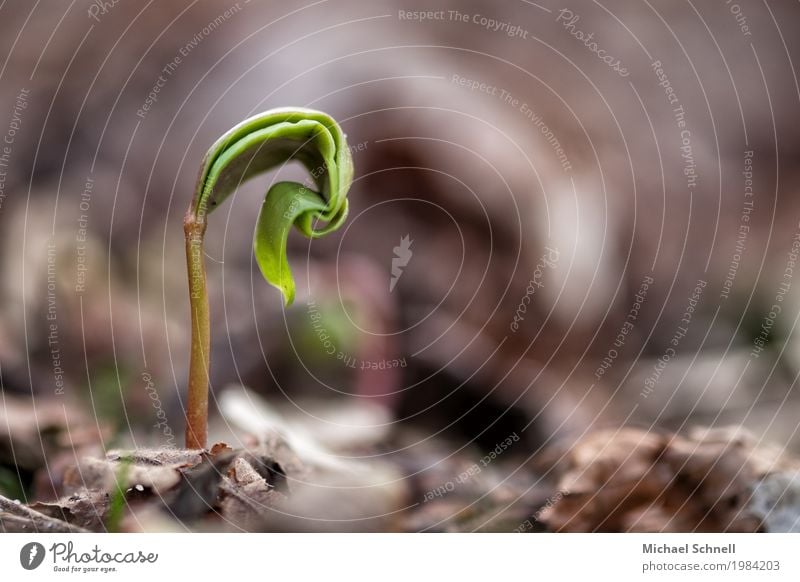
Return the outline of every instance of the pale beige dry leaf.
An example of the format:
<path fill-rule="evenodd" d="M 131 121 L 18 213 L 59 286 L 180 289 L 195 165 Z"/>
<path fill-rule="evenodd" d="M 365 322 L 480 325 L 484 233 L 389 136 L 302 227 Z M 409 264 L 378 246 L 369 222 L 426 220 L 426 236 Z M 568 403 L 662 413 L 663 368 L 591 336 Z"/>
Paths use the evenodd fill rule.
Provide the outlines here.
<path fill-rule="evenodd" d="M 270 509 L 285 500 L 286 496 L 277 490 L 275 486 L 271 484 L 244 458 L 237 458 L 229 469 L 227 477 L 223 478 L 221 485 L 222 496 L 221 511 L 223 518 L 236 527 L 249 531 L 257 531 L 268 529 Z"/>

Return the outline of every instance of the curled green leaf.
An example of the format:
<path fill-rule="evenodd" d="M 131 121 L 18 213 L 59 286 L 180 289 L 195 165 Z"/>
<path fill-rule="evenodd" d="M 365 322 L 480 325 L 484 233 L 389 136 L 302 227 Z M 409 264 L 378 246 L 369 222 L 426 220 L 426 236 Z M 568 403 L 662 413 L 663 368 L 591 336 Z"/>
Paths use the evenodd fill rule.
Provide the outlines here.
<path fill-rule="evenodd" d="M 319 237 L 338 228 L 346 218 L 348 206 L 346 195 L 352 181 L 353 166 L 345 135 L 334 119 L 322 112 L 299 108 L 271 110 L 245 120 L 228 131 L 213 144 L 204 158 L 192 205 L 192 211 L 204 222 L 205 216 L 219 206 L 244 181 L 292 160 L 300 161 L 311 174 L 313 188 L 294 182 L 278 182 L 269 189 L 259 215 L 254 238 L 254 254 L 264 278 L 282 292 L 287 305 L 294 300 L 295 287 L 286 256 L 286 244 L 292 224 L 307 237 Z"/>

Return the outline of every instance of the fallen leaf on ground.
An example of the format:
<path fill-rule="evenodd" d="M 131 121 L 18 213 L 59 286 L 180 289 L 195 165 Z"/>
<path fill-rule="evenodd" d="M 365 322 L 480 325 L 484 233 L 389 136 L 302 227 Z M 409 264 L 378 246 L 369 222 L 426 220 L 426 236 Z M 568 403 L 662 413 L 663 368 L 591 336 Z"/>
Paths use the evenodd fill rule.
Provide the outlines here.
<path fill-rule="evenodd" d="M 750 532 L 762 530 L 770 523 L 755 505 L 766 496 L 757 493 L 764 482 L 788 471 L 796 471 L 800 464 L 773 447 L 760 445 L 753 437 L 738 429 L 696 429 L 686 436 L 642 431 L 634 428 L 594 432 L 581 439 L 566 451 L 553 450 L 549 453 L 551 468 L 557 477 L 557 489 L 561 494 L 558 502 L 544 508 L 538 518 L 552 531 L 586 532 L 597 531 L 663 531 Z"/>

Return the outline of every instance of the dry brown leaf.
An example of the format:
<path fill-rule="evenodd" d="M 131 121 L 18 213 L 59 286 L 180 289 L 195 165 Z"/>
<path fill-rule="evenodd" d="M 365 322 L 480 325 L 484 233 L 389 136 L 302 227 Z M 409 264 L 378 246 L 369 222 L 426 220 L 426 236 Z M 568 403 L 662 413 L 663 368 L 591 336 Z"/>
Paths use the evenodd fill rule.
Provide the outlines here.
<path fill-rule="evenodd" d="M 0 531 L 7 533 L 29 533 L 33 532 L 54 533 L 79 533 L 88 531 L 79 525 L 75 525 L 56 517 L 49 515 L 45 512 L 30 508 L 22 504 L 0 496 Z"/>
<path fill-rule="evenodd" d="M 245 458 L 237 458 L 229 469 L 227 477 L 223 479 L 221 486 L 224 495 L 221 505 L 222 516 L 236 527 L 250 531 L 255 531 L 267 529 L 269 523 L 270 509 L 285 500 L 286 496 L 280 492 L 271 484 Z"/>
<path fill-rule="evenodd" d="M 688 436 L 651 433 L 630 427 L 616 431 L 597 431 L 578 441 L 553 468 L 558 477 L 559 501 L 543 509 L 539 518 L 550 530 L 579 532 L 594 531 L 732 531 L 747 532 L 759 530 L 763 521 L 752 508 L 753 491 L 766 476 L 798 466 L 797 461 L 782 455 L 774 447 L 758 446 L 756 440 L 740 430 L 721 429 L 692 431 Z"/>
<path fill-rule="evenodd" d="M 96 531 L 105 531 L 104 523 L 110 500 L 110 495 L 103 491 L 92 491 L 84 489 L 73 494 L 62 498 L 55 502 L 44 503 L 40 502 L 34 503 L 28 506 L 33 510 L 53 518 L 58 519 L 87 530 Z"/>
<path fill-rule="evenodd" d="M 224 452 L 229 452 L 234 450 L 226 443 L 222 442 L 215 443 L 210 449 L 209 452 L 213 457 Z"/>

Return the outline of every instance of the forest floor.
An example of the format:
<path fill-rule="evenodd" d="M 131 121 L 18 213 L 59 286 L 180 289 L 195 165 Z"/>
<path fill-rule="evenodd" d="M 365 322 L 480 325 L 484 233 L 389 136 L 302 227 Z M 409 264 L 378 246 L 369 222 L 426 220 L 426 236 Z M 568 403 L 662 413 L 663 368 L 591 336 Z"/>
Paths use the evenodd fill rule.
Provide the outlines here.
<path fill-rule="evenodd" d="M 555 443 L 534 454 L 515 432 L 489 450 L 457 445 L 443 438 L 424 437 L 412 429 L 393 427 L 390 433 L 366 429 L 336 436 L 285 422 L 253 395 L 243 393 L 248 405 L 265 407 L 257 417 L 241 412 L 243 400 L 228 399 L 225 425 L 235 427 L 231 445 L 219 443 L 204 451 L 169 448 L 102 451 L 102 430 L 76 411 L 67 411 L 62 404 L 40 404 L 36 410 L 7 397 L 0 418 L 0 497 L 0 532 L 204 531 L 498 531 L 506 532 L 591 531 L 800 531 L 800 461 L 738 429 L 697 429 L 682 435 L 628 428 L 591 432 L 574 441 Z M 366 426 L 379 424 L 367 414 Z"/>

